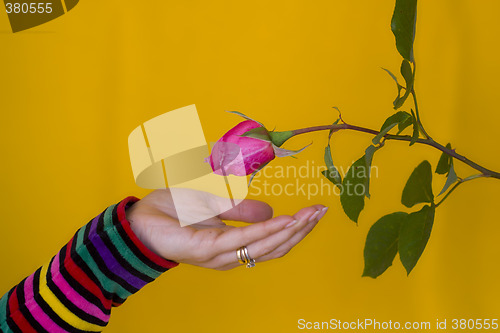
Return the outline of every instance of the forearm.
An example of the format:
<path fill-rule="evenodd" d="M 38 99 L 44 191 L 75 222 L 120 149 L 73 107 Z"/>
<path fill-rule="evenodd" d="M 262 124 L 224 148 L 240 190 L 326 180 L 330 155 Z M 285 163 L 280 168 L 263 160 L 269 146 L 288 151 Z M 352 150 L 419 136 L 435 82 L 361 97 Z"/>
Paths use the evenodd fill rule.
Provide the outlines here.
<path fill-rule="evenodd" d="M 127 298 L 155 279 L 163 272 L 177 265 L 177 263 L 163 259 L 144 246 L 132 231 L 125 215 L 125 209 L 138 200 L 130 197 L 108 208 L 101 214 L 77 231 L 74 237 L 49 262 L 4 295 L 0 300 L 0 330 L 4 332 L 100 332 L 107 325 L 112 307 L 121 305 Z"/>

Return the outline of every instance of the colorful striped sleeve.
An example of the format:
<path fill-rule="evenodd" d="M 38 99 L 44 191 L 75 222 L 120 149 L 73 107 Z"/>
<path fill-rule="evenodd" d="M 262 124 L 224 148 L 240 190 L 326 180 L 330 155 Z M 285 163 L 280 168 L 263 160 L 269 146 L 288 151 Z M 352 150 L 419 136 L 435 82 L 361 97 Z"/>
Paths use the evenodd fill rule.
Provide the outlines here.
<path fill-rule="evenodd" d="M 155 254 L 142 244 L 132 231 L 125 215 L 126 208 L 139 200 L 133 197 L 129 197 L 118 204 L 108 207 L 105 211 L 78 230 L 74 236 L 50 261 L 5 294 L 0 300 L 0 332 L 48 332 L 52 333 L 67 332 L 101 332 L 108 323 L 112 307 L 120 306 L 126 299 L 169 269 L 179 265 L 175 262 L 167 260 Z"/>

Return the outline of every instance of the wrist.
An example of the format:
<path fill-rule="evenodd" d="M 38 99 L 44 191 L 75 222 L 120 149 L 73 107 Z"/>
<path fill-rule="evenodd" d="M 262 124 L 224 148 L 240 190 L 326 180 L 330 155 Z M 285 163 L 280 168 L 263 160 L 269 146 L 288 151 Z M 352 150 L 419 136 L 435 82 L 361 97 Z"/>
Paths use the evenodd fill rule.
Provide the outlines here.
<path fill-rule="evenodd" d="M 140 216 L 137 215 L 140 213 L 136 213 L 134 208 L 136 207 L 137 203 L 125 209 L 126 217 L 127 221 L 129 222 L 130 228 L 140 242 L 148 249 L 155 254 L 160 256 L 160 254 L 155 250 L 153 245 L 150 240 L 150 237 L 147 237 L 147 233 L 145 232 L 145 228 L 144 223 L 141 222 Z"/>

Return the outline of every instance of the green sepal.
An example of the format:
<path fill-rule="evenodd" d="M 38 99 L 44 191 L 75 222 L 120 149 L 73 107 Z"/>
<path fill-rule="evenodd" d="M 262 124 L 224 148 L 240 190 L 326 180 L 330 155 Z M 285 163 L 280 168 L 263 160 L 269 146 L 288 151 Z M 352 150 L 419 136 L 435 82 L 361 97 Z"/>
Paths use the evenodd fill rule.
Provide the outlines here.
<path fill-rule="evenodd" d="M 271 138 L 269 133 L 266 128 L 262 127 L 258 127 L 251 129 L 244 133 L 239 136 L 244 137 L 249 137 L 265 141 L 271 142 Z"/>
<path fill-rule="evenodd" d="M 266 166 L 270 163 L 270 162 L 271 161 L 267 162 L 262 165 L 252 173 L 249 180 L 248 186 L 249 188 L 252 181 L 256 174 L 260 171 Z"/>
<path fill-rule="evenodd" d="M 273 144 L 273 148 L 274 152 L 277 157 L 290 157 L 297 158 L 293 155 L 295 155 L 301 152 L 312 144 L 311 142 L 310 144 L 305 146 L 302 148 L 298 150 L 291 150 L 280 148 Z"/>
<path fill-rule="evenodd" d="M 285 131 L 277 132 L 271 131 L 273 132 L 269 132 L 269 137 L 270 135 L 271 140 L 275 146 L 280 147 L 289 139 L 294 136 L 294 135 L 293 131 Z"/>
<path fill-rule="evenodd" d="M 238 111 L 225 111 L 229 113 L 235 114 L 244 118 L 245 119 L 254 121 L 261 125 L 263 127 L 265 127 L 262 123 L 254 119 L 253 119 Z"/>

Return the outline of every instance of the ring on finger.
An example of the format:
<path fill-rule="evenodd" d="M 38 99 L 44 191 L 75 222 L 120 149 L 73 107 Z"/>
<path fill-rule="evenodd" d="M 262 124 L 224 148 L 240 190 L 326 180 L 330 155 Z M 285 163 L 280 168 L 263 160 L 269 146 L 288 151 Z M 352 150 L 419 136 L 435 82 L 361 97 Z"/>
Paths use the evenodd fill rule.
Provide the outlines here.
<path fill-rule="evenodd" d="M 255 267 L 255 260 L 249 256 L 248 250 L 246 246 L 243 246 L 236 250 L 236 255 L 239 263 L 242 264 L 246 264 L 246 267 L 249 268 Z"/>

